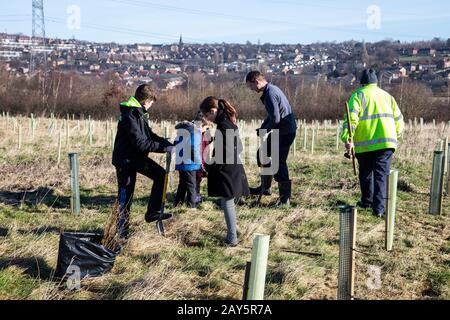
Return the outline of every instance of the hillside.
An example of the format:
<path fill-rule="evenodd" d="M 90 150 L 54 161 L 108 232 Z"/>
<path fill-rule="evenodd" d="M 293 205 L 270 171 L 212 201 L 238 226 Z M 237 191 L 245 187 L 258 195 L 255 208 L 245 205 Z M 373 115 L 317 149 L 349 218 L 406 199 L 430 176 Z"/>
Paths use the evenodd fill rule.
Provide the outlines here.
<path fill-rule="evenodd" d="M 116 176 L 111 163 L 111 146 L 104 122 L 96 122 L 92 146 L 88 142 L 85 122 L 70 121 L 71 138 L 66 148 L 63 129 L 61 164 L 57 163 L 58 137 L 56 130 L 49 130 L 50 119 L 38 118 L 34 139 L 26 118 L 21 118 L 23 138 L 21 149 L 17 149 L 17 131 L 2 118 L 0 122 L 0 261 L 0 299 L 241 299 L 245 265 L 250 258 L 253 233 L 263 233 L 271 236 L 265 299 L 336 299 L 339 246 L 339 205 L 355 204 L 359 196 L 357 180 L 352 174 L 351 163 L 344 159 L 342 146 L 336 151 L 336 126 L 326 129 L 321 124 L 313 155 L 310 148 L 310 128 L 306 152 L 303 148 L 303 131 L 299 129 L 296 150 L 290 155 L 290 165 L 294 179 L 293 204 L 292 209 L 269 209 L 269 204 L 276 200 L 277 187 L 273 196 L 263 198 L 263 208 L 253 208 L 248 204 L 238 207 L 238 226 L 241 242 L 237 248 L 225 248 L 220 243 L 225 233 L 224 215 L 209 197 L 196 212 L 183 208 L 173 210 L 171 203 L 168 210 L 174 213 L 174 219 L 166 224 L 167 233 L 165 239 L 158 235 L 153 224 L 146 224 L 143 219 L 150 187 L 147 179 L 139 176 L 131 220 L 132 236 L 111 272 L 102 277 L 83 281 L 80 291 L 69 291 L 64 284 L 53 280 L 58 250 L 59 234 L 61 230 L 91 231 L 102 230 L 116 197 Z M 355 295 L 357 299 L 450 299 L 450 200 L 444 197 L 444 214 L 440 216 L 427 215 L 433 151 L 439 138 L 450 135 L 449 127 L 434 129 L 430 123 L 419 134 L 420 128 L 408 128 L 393 164 L 400 173 L 394 252 L 384 251 L 384 220 L 376 219 L 367 211 L 358 211 Z M 82 210 L 79 216 L 71 214 L 67 151 L 79 152 L 80 181 Z M 372 290 L 368 288 L 371 266 L 381 267 L 381 287 Z M 257 185 L 258 167 L 245 164 L 251 185 Z M 172 173 L 169 199 L 176 189 L 177 173 Z M 292 253 L 285 250 L 319 252 L 322 256 Z M 248 124 L 244 131 L 253 135 L 254 129 Z M 206 180 L 201 188 L 206 195 Z M 153 126 L 161 134 L 160 124 Z M 162 155 L 155 157 L 163 164 Z"/>

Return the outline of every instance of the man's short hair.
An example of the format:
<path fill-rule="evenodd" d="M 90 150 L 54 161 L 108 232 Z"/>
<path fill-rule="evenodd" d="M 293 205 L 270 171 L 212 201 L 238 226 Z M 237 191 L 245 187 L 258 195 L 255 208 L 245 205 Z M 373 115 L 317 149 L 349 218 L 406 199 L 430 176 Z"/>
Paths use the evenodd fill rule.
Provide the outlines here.
<path fill-rule="evenodd" d="M 142 104 L 146 102 L 147 100 L 156 102 L 157 100 L 157 96 L 155 91 L 151 86 L 147 84 L 143 84 L 138 87 L 135 94 L 135 98 Z"/>
<path fill-rule="evenodd" d="M 248 73 L 246 77 L 246 83 L 250 82 L 254 82 L 258 79 L 259 80 L 265 79 L 263 74 L 261 72 L 257 71 L 252 71 Z"/>

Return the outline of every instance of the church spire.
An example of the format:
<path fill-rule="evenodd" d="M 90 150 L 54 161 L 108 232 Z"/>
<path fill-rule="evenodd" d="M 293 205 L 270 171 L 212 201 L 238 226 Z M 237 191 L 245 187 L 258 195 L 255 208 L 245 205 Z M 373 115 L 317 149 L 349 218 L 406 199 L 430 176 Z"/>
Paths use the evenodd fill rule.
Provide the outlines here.
<path fill-rule="evenodd" d="M 179 46 L 181 50 L 182 46 L 183 48 L 183 43 L 182 34 L 180 34 Z"/>

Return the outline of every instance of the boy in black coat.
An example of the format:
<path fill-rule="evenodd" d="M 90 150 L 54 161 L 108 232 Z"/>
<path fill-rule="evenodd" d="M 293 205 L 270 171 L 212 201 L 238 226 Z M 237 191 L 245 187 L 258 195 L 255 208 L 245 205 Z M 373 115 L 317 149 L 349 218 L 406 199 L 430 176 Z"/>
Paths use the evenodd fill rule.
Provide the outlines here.
<path fill-rule="evenodd" d="M 151 152 L 159 153 L 172 152 L 173 144 L 152 132 L 148 124 L 148 121 L 145 115 L 157 99 L 155 92 L 147 85 L 142 85 L 137 88 L 135 96 L 133 96 L 127 101 L 120 104 L 121 115 L 118 124 L 117 134 L 115 140 L 112 158 L 112 163 L 116 168 L 118 184 L 118 195 L 120 211 L 120 215 L 118 228 L 119 236 L 123 238 L 128 237 L 129 221 L 129 216 L 134 192 L 137 172 L 153 180 L 153 185 L 147 210 L 145 217 L 146 222 L 152 222 L 159 219 L 159 212 L 161 207 L 165 173 L 165 169 L 149 158 L 148 155 Z M 171 214 L 164 214 L 163 219 L 171 218 Z"/>

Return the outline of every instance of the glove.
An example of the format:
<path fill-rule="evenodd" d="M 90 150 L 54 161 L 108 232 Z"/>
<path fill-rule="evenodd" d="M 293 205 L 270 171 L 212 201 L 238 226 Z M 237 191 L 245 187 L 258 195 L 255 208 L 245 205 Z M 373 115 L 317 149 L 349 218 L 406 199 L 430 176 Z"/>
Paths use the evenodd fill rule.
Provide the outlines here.
<path fill-rule="evenodd" d="M 354 148 L 354 144 L 351 142 L 347 142 L 345 145 L 345 147 L 348 153 L 350 153 L 353 148 Z"/>

